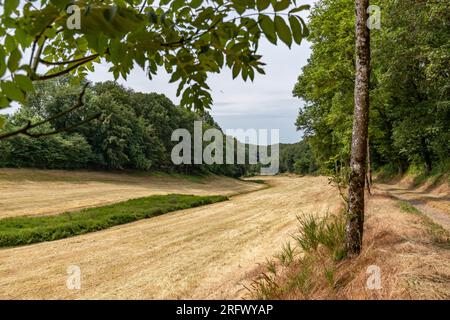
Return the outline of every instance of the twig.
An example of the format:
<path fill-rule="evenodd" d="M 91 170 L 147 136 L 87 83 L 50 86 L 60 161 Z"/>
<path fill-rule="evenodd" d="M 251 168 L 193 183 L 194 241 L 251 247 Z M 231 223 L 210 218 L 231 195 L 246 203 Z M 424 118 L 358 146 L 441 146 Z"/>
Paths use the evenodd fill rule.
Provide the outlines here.
<path fill-rule="evenodd" d="M 41 46 L 40 45 L 37 52 L 35 56 L 35 50 L 38 43 L 41 37 L 42 37 L 48 27 L 49 28 L 56 20 L 56 18 L 53 18 L 41 31 L 35 38 L 33 42 L 32 53 L 31 51 L 30 62 L 30 66 L 33 73 L 34 74 L 35 74 L 39 63 L 39 59 L 43 49 L 45 42 L 45 38 L 44 41 Z"/>
<path fill-rule="evenodd" d="M 147 0 L 145 0 L 143 4 L 142 5 L 141 9 L 140 9 L 139 13 L 142 13 L 147 3 Z"/>
<path fill-rule="evenodd" d="M 44 133 L 32 133 L 28 131 L 32 129 L 40 126 L 62 117 L 71 112 L 83 106 L 84 106 L 83 98 L 85 94 L 87 86 L 90 84 L 86 83 L 83 88 L 78 97 L 77 103 L 73 106 L 50 117 L 39 122 L 33 123 L 29 120 L 25 126 L 16 130 L 6 133 L 0 135 L 0 140 L 6 139 L 16 135 L 23 134 L 30 137 L 37 137 L 46 136 L 62 132 L 68 131 L 74 128 L 90 121 L 100 116 L 100 114 L 96 114 L 71 126 L 62 128 L 52 131 Z"/>
<path fill-rule="evenodd" d="M 95 54 L 89 57 L 86 57 L 86 59 L 82 60 L 79 62 L 68 68 L 58 72 L 46 75 L 38 76 L 33 80 L 41 81 L 50 79 L 58 77 L 62 75 L 66 74 L 82 65 L 91 61 L 95 59 L 99 56 L 99 54 Z"/>
<path fill-rule="evenodd" d="M 33 59 L 33 62 L 31 66 L 32 73 L 33 75 L 36 74 L 36 73 L 38 66 L 41 54 L 44 46 L 45 40 L 44 41 L 40 47 L 39 45 L 36 53 Z"/>
<path fill-rule="evenodd" d="M 33 133 L 25 132 L 21 134 L 23 134 L 30 137 L 37 138 L 45 136 L 48 136 L 64 132 L 70 131 L 75 128 L 80 126 L 91 121 L 100 117 L 102 113 L 97 113 L 77 123 L 67 127 L 63 127 L 55 130 L 43 133 Z"/>
<path fill-rule="evenodd" d="M 87 60 L 91 60 L 94 59 L 100 55 L 98 54 L 93 54 L 93 55 L 86 57 L 76 59 L 65 61 L 57 62 L 53 62 L 42 59 L 39 59 L 39 63 L 40 62 L 47 65 L 63 65 L 75 63 Z"/>
<path fill-rule="evenodd" d="M 366 185 L 368 190 L 368 194 L 371 196 L 372 196 L 371 187 L 368 175 L 366 173 Z"/>

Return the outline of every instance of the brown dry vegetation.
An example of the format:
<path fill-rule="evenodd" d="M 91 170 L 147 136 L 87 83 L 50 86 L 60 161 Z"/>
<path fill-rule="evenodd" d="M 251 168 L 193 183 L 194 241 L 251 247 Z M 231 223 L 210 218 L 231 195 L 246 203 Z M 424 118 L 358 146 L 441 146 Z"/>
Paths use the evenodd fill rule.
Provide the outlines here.
<path fill-rule="evenodd" d="M 126 299 L 173 298 L 239 298 L 247 293 L 241 283 L 257 264 L 263 264 L 266 258 L 276 252 L 296 228 L 296 215 L 305 212 L 325 213 L 339 204 L 339 197 L 333 187 L 329 186 L 325 177 L 270 177 L 265 179 L 272 187 L 255 192 L 234 196 L 226 202 L 170 213 L 157 217 L 111 228 L 106 230 L 61 240 L 14 248 L 0 250 L 0 298 L 34 298 L 57 299 L 86 298 L 122 298 Z M 81 267 L 82 276 L 81 291 L 68 290 L 66 286 L 67 269 L 71 264 Z"/>
<path fill-rule="evenodd" d="M 267 259 L 277 255 L 285 243 L 292 240 L 297 228 L 296 216 L 309 213 L 321 216 L 327 212 L 338 213 L 341 202 L 338 193 L 324 177 L 279 176 L 262 178 L 272 187 L 255 192 L 233 196 L 230 201 L 171 213 L 93 233 L 62 240 L 0 250 L 0 298 L 43 298 L 47 299 L 108 298 L 140 299 L 159 298 L 248 298 L 252 296 L 244 286 L 248 287 L 265 269 Z M 366 227 L 363 252 L 358 258 L 334 263 L 323 250 L 319 250 L 311 275 L 308 294 L 292 285 L 273 298 L 296 299 L 450 299 L 450 252 L 447 239 L 435 230 L 426 217 L 404 211 L 383 184 L 374 188 L 374 196 L 368 197 Z M 214 185 L 180 179 L 172 184 L 163 181 L 159 184 L 170 190 L 170 185 L 193 192 L 210 192 L 221 189 L 236 193 L 255 188 L 255 184 L 218 179 Z M 67 181 L 63 173 L 62 184 L 70 189 L 60 191 L 70 198 L 71 189 L 76 196 L 80 191 L 76 184 L 95 183 L 101 186 L 134 188 L 134 176 L 129 183 L 124 180 L 95 182 L 87 173 L 79 173 L 78 179 L 85 175 L 88 182 Z M 67 268 L 71 265 L 81 266 L 82 283 L 80 291 L 68 290 L 66 286 Z M 377 265 L 381 268 L 382 290 L 367 290 L 366 282 L 369 276 L 366 272 L 369 265 Z M 277 266 L 280 271 L 277 280 L 280 286 L 286 285 L 301 271 L 302 265 L 293 263 L 287 267 Z M 46 189 L 40 188 L 38 181 L 24 181 L 33 198 L 34 191 L 52 200 L 54 189 L 47 187 L 60 182 L 44 181 Z M 92 192 L 84 196 L 97 202 L 100 195 L 108 190 L 98 191 L 92 186 Z M 323 266 L 328 264 L 336 267 L 329 270 L 333 279 L 325 277 Z M 427 190 L 445 204 L 447 196 Z M 18 196 L 16 206 L 25 201 Z M 37 207 L 45 208 L 44 203 L 37 202 Z M 437 186 L 437 190 L 443 191 L 446 186 Z M 399 190 L 395 196 L 403 196 Z M 407 189 L 409 195 L 414 189 Z"/>
<path fill-rule="evenodd" d="M 450 188 L 449 184 L 445 182 L 449 177 L 444 176 L 439 179 L 440 183 L 432 183 L 432 181 L 427 181 L 419 186 L 414 186 L 414 180 L 411 176 L 406 176 L 401 179 L 392 183 L 378 184 L 378 188 L 389 193 L 392 196 L 397 199 L 409 202 L 429 217 L 435 222 L 450 230 Z"/>
<path fill-rule="evenodd" d="M 173 193 L 199 195 L 229 195 L 257 190 L 264 186 L 258 184 L 245 182 L 225 177 L 212 176 L 199 178 L 192 178 L 163 175 L 113 173 L 84 171 L 44 170 L 22 169 L 0 169 L 0 218 L 27 215 L 45 215 L 77 210 L 114 203 L 134 198 Z"/>
<path fill-rule="evenodd" d="M 296 260 L 287 267 L 282 267 L 278 259 L 276 266 L 277 275 L 264 283 L 265 294 L 269 293 L 269 298 L 284 299 L 450 299 L 450 239 L 448 231 L 433 222 L 427 215 L 408 212 L 401 208 L 401 203 L 387 191 L 386 185 L 376 186 L 373 197 L 368 197 L 363 252 L 356 259 L 334 262 L 322 247 L 314 256 Z M 381 272 L 382 289 L 378 290 L 370 290 L 366 285 L 369 275 L 367 268 L 372 265 L 378 266 Z M 448 188 L 448 184 L 435 187 L 438 192 L 428 191 L 438 198 L 441 191 Z M 272 275 L 267 268 L 259 268 L 259 275 L 252 280 L 259 280 L 261 274 Z M 261 297 L 261 285 L 250 293 L 250 297 Z M 409 200 L 415 201 L 413 195 L 417 192 L 410 188 L 406 192 Z M 298 280 L 307 273 L 307 280 L 298 285 Z M 396 196 L 400 196 L 403 188 L 396 188 Z M 439 201 L 444 202 L 448 201 L 444 195 Z M 326 271 L 333 276 L 327 278 Z M 305 273 L 305 267 L 311 269 Z M 267 289 L 268 284 L 272 287 Z"/>

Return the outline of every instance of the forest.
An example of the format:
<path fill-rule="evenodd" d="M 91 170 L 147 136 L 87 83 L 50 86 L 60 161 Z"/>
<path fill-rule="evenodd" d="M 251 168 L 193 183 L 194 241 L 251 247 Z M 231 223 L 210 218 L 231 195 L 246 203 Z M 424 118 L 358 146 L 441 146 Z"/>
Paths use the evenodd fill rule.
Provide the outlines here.
<path fill-rule="evenodd" d="M 433 172 L 448 172 L 450 167 L 450 16 L 449 3 L 445 1 L 426 1 L 405 0 L 401 1 L 381 1 L 381 29 L 374 29 L 371 33 L 371 75 L 370 82 L 369 151 L 373 169 L 401 175 L 409 170 L 429 174 Z M 349 164 L 351 147 L 355 77 L 355 33 L 354 0 L 321 0 L 311 10 L 308 41 L 312 43 L 312 54 L 307 64 L 303 69 L 293 90 L 295 96 L 305 101 L 306 105 L 300 110 L 296 123 L 298 129 L 302 131 L 316 161 L 322 172 L 332 172 Z"/>

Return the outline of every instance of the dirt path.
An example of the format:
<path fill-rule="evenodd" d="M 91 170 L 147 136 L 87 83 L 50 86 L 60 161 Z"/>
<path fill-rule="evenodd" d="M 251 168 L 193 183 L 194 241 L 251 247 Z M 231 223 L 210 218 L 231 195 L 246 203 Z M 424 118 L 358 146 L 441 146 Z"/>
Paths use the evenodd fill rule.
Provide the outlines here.
<path fill-rule="evenodd" d="M 433 192 L 429 190 L 413 189 L 402 184 L 377 184 L 376 187 L 381 190 L 386 192 L 396 199 L 408 202 L 430 218 L 436 223 L 440 225 L 449 231 L 450 231 L 450 196 L 443 192 Z"/>
<path fill-rule="evenodd" d="M 262 185 L 247 183 L 235 179 L 214 176 L 189 180 L 181 177 L 166 176 L 138 175 L 84 171 L 44 170 L 16 169 L 0 169 L 0 218 L 16 216 L 57 214 L 66 211 L 80 210 L 84 208 L 109 204 L 134 198 L 158 194 L 178 193 L 200 195 L 231 195 L 260 189 Z"/>
<path fill-rule="evenodd" d="M 289 234 L 296 229 L 296 215 L 307 213 L 321 214 L 338 207 L 340 200 L 335 190 L 328 185 L 326 177 L 271 177 L 266 179 L 271 188 L 232 197 L 230 201 L 187 210 L 180 211 L 98 232 L 57 241 L 21 247 L 0 250 L 0 298 L 43 298 L 47 299 L 96 298 L 152 299 L 157 298 L 238 298 L 246 293 L 241 283 L 258 265 L 280 250 L 281 245 L 290 238 Z M 66 289 L 67 268 L 71 265 L 78 265 L 81 270 L 81 289 L 77 291 Z"/>

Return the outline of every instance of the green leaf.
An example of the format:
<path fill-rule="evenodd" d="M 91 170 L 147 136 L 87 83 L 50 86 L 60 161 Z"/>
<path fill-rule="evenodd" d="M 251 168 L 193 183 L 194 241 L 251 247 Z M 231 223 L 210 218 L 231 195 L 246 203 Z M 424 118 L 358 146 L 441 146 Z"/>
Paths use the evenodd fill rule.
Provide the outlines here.
<path fill-rule="evenodd" d="M 221 68 L 223 66 L 224 62 L 224 60 L 223 53 L 219 51 L 215 51 L 214 54 L 214 59 L 219 67 Z"/>
<path fill-rule="evenodd" d="M 288 8 L 291 2 L 290 0 L 281 0 L 274 5 L 274 9 L 276 12 L 281 11 L 282 11 Z"/>
<path fill-rule="evenodd" d="M 9 101 L 4 95 L 0 95 L 0 109 L 6 108 L 10 106 L 10 102 Z"/>
<path fill-rule="evenodd" d="M 104 11 L 103 14 L 106 20 L 110 22 L 112 21 L 117 12 L 117 6 L 112 6 Z"/>
<path fill-rule="evenodd" d="M 275 16 L 274 23 L 276 32 L 281 40 L 289 47 L 291 47 L 292 41 L 292 37 L 291 32 L 289 28 L 284 19 L 279 16 Z"/>
<path fill-rule="evenodd" d="M 257 0 L 256 3 L 258 11 L 262 11 L 268 8 L 270 4 L 270 0 Z"/>
<path fill-rule="evenodd" d="M 309 10 L 310 9 L 310 5 L 302 5 L 289 11 L 289 13 L 292 13 L 290 14 L 306 10 Z"/>
<path fill-rule="evenodd" d="M 0 77 L 2 77 L 6 71 L 6 64 L 4 60 L 5 56 L 4 58 L 4 52 L 0 46 Z"/>
<path fill-rule="evenodd" d="M 198 8 L 203 2 L 203 0 L 192 0 L 190 3 L 190 7 L 196 9 L 194 8 Z"/>
<path fill-rule="evenodd" d="M 23 92 L 16 85 L 16 84 L 10 81 L 3 81 L 5 82 L 1 82 L 1 86 L 2 90 L 4 93 L 10 100 L 17 101 L 24 103 L 25 101 L 25 96 Z"/>
<path fill-rule="evenodd" d="M 181 75 L 179 72 L 174 72 L 171 77 L 169 81 L 169 83 L 171 83 L 175 82 L 180 79 Z"/>
<path fill-rule="evenodd" d="M 303 31 L 303 37 L 305 37 L 305 38 L 309 36 L 309 30 L 306 24 L 302 18 L 300 16 L 299 19 L 302 25 Z"/>
<path fill-rule="evenodd" d="M 34 90 L 33 84 L 30 78 L 24 75 L 15 75 L 14 78 L 14 80 L 18 85 L 21 90 L 25 92 L 33 92 Z"/>
<path fill-rule="evenodd" d="M 242 78 L 245 82 L 246 81 L 248 77 L 248 69 L 246 68 L 242 68 L 242 73 L 241 71 Z"/>
<path fill-rule="evenodd" d="M 264 68 L 263 70 L 261 67 L 256 67 L 257 72 L 261 74 L 265 74 Z"/>
<path fill-rule="evenodd" d="M 4 116 L 0 115 L 0 129 L 2 129 L 4 125 L 5 121 L 6 120 Z"/>
<path fill-rule="evenodd" d="M 8 34 L 5 38 L 5 46 L 6 50 L 10 52 L 14 50 L 16 47 L 16 45 L 14 37 Z"/>
<path fill-rule="evenodd" d="M 235 63 L 233 67 L 232 72 L 233 79 L 234 79 L 238 76 L 241 69 L 241 66 L 237 63 Z"/>
<path fill-rule="evenodd" d="M 183 0 L 174 0 L 171 5 L 172 11 L 176 12 L 179 9 L 185 5 L 185 1 Z"/>
<path fill-rule="evenodd" d="M 8 69 L 12 72 L 15 72 L 19 66 L 19 63 L 21 59 L 22 55 L 20 51 L 16 47 L 11 53 L 9 57 L 7 65 L 8 65 Z"/>
<path fill-rule="evenodd" d="M 255 76 L 253 68 L 250 67 L 248 71 L 249 75 L 250 78 L 253 83 L 254 80 L 254 76 Z"/>
<path fill-rule="evenodd" d="M 268 16 L 264 15 L 260 15 L 259 18 L 259 24 L 264 34 L 268 40 L 274 44 L 278 43 L 277 42 L 277 38 L 276 33 L 275 26 L 271 19 Z"/>
<path fill-rule="evenodd" d="M 32 40 L 30 39 L 32 38 L 28 37 L 25 31 L 21 29 L 16 29 L 15 32 L 15 38 L 16 38 L 18 43 L 24 48 L 30 45 Z"/>
<path fill-rule="evenodd" d="M 293 35 L 294 41 L 298 44 L 300 44 L 302 40 L 302 28 L 300 23 L 297 17 L 292 15 L 290 16 L 289 17 L 289 21 L 292 32 L 292 37 Z"/>
<path fill-rule="evenodd" d="M 4 0 L 4 14 L 8 16 L 16 9 L 19 4 L 20 0 Z"/>

